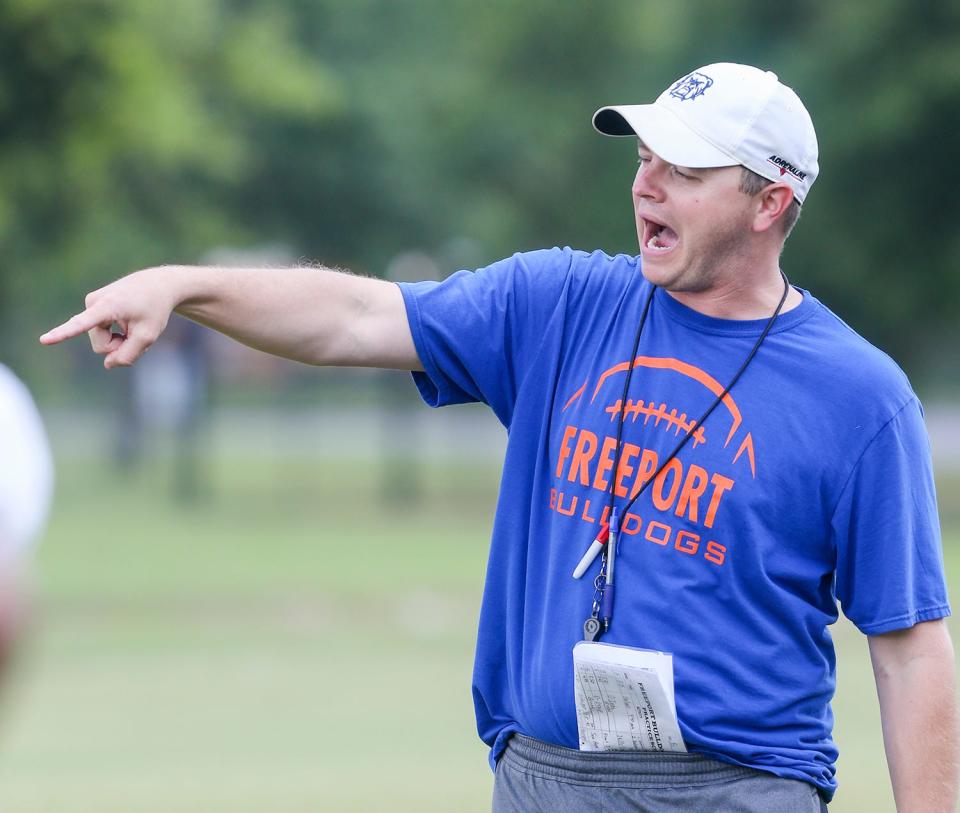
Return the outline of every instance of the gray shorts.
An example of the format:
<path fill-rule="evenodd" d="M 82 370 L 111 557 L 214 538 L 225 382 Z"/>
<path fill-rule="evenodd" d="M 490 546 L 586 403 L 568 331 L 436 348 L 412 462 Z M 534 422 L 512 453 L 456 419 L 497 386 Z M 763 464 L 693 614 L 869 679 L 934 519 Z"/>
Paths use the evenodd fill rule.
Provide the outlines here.
<path fill-rule="evenodd" d="M 692 811 L 718 813 L 821 813 L 827 809 L 814 786 L 806 782 L 778 777 L 770 773 L 720 762 L 697 754 L 634 752 L 581 752 L 515 734 L 497 763 L 493 797 L 493 813 L 667 813 Z"/>

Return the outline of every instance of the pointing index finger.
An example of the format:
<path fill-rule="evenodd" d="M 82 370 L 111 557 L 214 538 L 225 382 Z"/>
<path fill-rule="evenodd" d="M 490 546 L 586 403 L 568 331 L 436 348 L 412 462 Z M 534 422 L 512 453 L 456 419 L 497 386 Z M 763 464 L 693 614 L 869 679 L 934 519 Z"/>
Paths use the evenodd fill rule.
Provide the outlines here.
<path fill-rule="evenodd" d="M 45 345 L 53 345 L 86 333 L 97 326 L 108 326 L 114 321 L 110 318 L 96 313 L 92 307 L 74 316 L 66 322 L 52 329 L 40 337 L 40 342 Z"/>

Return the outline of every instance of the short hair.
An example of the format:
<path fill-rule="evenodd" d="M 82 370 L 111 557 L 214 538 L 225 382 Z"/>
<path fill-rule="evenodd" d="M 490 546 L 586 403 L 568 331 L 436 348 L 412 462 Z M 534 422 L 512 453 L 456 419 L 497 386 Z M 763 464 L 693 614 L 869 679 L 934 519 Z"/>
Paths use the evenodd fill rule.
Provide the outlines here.
<path fill-rule="evenodd" d="M 773 182 L 744 166 L 741 166 L 741 174 L 739 190 L 744 193 L 751 196 L 756 195 Z M 789 237 L 801 214 L 801 206 L 795 197 L 781 218 L 784 239 Z"/>

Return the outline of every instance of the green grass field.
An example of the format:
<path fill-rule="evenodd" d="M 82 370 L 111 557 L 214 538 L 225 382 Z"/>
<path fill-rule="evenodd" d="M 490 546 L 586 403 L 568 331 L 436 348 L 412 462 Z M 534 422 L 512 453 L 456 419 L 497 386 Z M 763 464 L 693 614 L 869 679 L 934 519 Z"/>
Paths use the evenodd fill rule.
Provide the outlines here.
<path fill-rule="evenodd" d="M 472 652 L 498 470 L 433 467 L 424 474 L 424 499 L 417 507 L 384 507 L 376 497 L 376 470 L 359 464 L 230 459 L 214 460 L 212 498 L 204 505 L 182 506 L 170 500 L 169 471 L 160 464 L 133 478 L 102 465 L 62 464 L 56 509 L 38 560 L 39 616 L 5 706 L 0 754 L 0 810 L 110 813 L 198 811 L 488 811 L 492 782 L 484 747 L 475 737 L 470 692 Z M 836 706 L 841 788 L 832 811 L 892 810 L 865 638 L 844 622 L 836 629 L 840 679 Z M 956 538 L 947 548 L 954 596 L 960 577 Z"/>

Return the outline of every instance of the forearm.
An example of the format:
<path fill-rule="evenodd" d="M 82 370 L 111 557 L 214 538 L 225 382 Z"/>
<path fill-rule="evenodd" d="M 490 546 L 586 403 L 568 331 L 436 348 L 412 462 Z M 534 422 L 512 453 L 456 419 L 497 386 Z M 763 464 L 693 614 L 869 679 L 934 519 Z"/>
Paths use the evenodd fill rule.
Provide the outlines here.
<path fill-rule="evenodd" d="M 399 288 L 392 283 L 321 268 L 238 268 L 166 266 L 141 270 L 86 295 L 85 310 L 39 337 L 42 344 L 53 345 L 87 332 L 94 352 L 103 355 L 106 368 L 133 365 L 161 335 L 173 310 L 264 352 L 315 365 L 369 366 L 422 371 Z M 111 328 L 120 326 L 119 335 Z"/>
<path fill-rule="evenodd" d="M 958 774 L 960 770 L 960 749 L 953 653 L 949 646 L 937 650 L 915 653 L 903 660 L 874 660 L 874 669 L 881 710 L 884 744 L 898 813 L 950 813 L 955 810 L 958 794 Z"/>
<path fill-rule="evenodd" d="M 176 266 L 164 269 L 176 291 L 175 312 L 259 350 L 310 364 L 390 366 L 390 359 L 372 355 L 365 343 L 366 335 L 357 329 L 362 320 L 386 296 L 400 296 L 391 283 L 323 268 L 305 267 L 277 268 L 239 268 Z"/>

